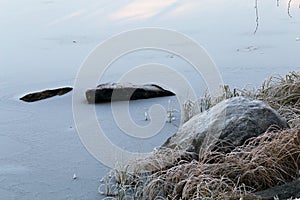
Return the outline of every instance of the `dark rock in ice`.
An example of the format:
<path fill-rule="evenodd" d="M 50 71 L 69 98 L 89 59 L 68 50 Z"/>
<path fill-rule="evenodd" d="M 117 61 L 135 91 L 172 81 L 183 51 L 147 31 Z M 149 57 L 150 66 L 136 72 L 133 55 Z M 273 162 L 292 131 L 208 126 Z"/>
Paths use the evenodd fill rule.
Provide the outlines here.
<path fill-rule="evenodd" d="M 46 90 L 38 92 L 31 93 L 24 96 L 19 99 L 22 100 L 26 102 L 33 102 L 41 100 L 52 97 L 56 96 L 60 96 L 65 94 L 71 91 L 73 89 L 70 87 L 62 87 L 64 88 L 52 89 Z"/>
<path fill-rule="evenodd" d="M 274 200 L 275 195 L 278 199 L 282 200 L 283 199 L 290 199 L 291 197 L 295 198 L 299 198 L 300 196 L 300 179 L 297 179 L 297 180 L 278 186 L 273 187 L 265 190 L 254 193 L 259 197 L 261 197 L 258 199 L 265 200 Z"/>
<path fill-rule="evenodd" d="M 102 84 L 92 89 L 88 89 L 86 92 L 86 97 L 88 102 L 91 103 L 98 103 L 116 101 L 123 101 L 132 100 L 145 99 L 159 97 L 170 96 L 174 96 L 175 94 L 174 93 L 164 89 L 163 88 L 159 86 L 154 84 L 142 85 L 124 84 L 112 83 L 108 83 L 106 84 Z"/>

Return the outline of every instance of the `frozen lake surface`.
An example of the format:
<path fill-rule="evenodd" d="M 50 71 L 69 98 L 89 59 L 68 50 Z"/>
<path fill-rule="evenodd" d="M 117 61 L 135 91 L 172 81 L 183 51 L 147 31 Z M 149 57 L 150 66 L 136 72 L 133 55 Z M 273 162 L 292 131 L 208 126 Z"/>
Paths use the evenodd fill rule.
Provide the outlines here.
<path fill-rule="evenodd" d="M 299 1 L 293 0 L 290 11 L 292 18 L 288 16 L 287 9 L 288 0 L 281 0 L 278 8 L 275 0 L 259 1 L 259 27 L 257 33 L 253 34 L 256 25 L 255 20 L 254 0 L 203 0 L 195 1 L 191 0 L 181 1 L 171 0 L 159 1 L 137 0 L 133 1 L 123 0 L 114 2 L 101 0 L 80 1 L 34 0 L 13 1 L 1 0 L 0 24 L 1 28 L 0 37 L 0 158 L 0 199 L 7 200 L 59 199 L 63 200 L 84 199 L 92 200 L 104 198 L 96 192 L 101 178 L 110 170 L 93 157 L 82 144 L 76 130 L 73 118 L 71 94 L 30 104 L 18 100 L 24 93 L 51 88 L 73 85 L 78 71 L 83 61 L 99 43 L 120 32 L 141 27 L 155 27 L 166 28 L 178 31 L 194 39 L 205 48 L 218 67 L 224 82 L 234 87 L 259 86 L 266 77 L 273 74 L 285 74 L 290 71 L 299 71 L 300 67 L 300 26 L 300 16 Z M 159 63 L 171 66 L 182 74 L 201 95 L 206 87 L 202 79 L 194 72 L 189 64 L 170 53 L 146 50 L 127 55 L 112 64 L 101 81 L 115 81 L 132 67 L 147 63 Z M 95 106 L 97 117 L 108 137 L 115 144 L 131 151 L 146 152 L 160 145 L 178 129 L 180 113 L 176 113 L 176 120 L 171 124 L 167 124 L 157 136 L 149 139 L 135 139 L 124 134 L 114 122 L 109 103 Z M 170 98 L 174 107 L 179 107 L 175 97 L 140 101 L 130 103 L 130 113 L 136 124 L 145 125 L 144 114 L 153 104 L 158 103 L 166 107 Z M 72 179 L 74 172 L 78 178 Z"/>

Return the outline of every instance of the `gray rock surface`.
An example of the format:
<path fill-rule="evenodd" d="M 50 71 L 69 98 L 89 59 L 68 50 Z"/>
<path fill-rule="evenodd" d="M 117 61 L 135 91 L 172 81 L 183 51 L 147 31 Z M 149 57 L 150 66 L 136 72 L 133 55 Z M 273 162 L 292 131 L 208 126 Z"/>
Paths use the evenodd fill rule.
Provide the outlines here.
<path fill-rule="evenodd" d="M 169 138 L 162 147 L 173 148 L 177 147 L 198 154 L 202 144 L 211 144 L 212 140 L 218 142 L 218 147 L 225 145 L 227 150 L 230 150 L 235 147 L 243 144 L 248 139 L 252 137 L 256 137 L 266 131 L 271 126 L 276 126 L 280 128 L 287 128 L 288 125 L 284 119 L 282 119 L 276 111 L 261 101 L 248 99 L 243 97 L 236 97 L 225 100 L 208 110 L 193 117 L 180 128 L 177 133 Z"/>
<path fill-rule="evenodd" d="M 276 195 L 280 200 L 286 199 L 290 199 L 291 197 L 295 198 L 299 198 L 300 196 L 300 179 L 298 179 L 292 182 L 282 185 L 278 186 L 262 191 L 255 193 L 256 195 L 260 197 L 261 200 L 273 200 Z"/>

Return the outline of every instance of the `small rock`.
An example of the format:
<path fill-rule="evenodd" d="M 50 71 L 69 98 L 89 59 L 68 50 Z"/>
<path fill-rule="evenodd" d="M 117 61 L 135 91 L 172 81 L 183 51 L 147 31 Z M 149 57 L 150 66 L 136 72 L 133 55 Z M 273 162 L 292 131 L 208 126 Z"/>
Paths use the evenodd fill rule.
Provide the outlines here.
<path fill-rule="evenodd" d="M 27 102 L 33 102 L 45 99 L 56 96 L 61 96 L 73 90 L 72 89 L 71 87 L 63 87 L 65 88 L 51 89 L 38 92 L 30 93 L 20 98 L 20 100 Z"/>

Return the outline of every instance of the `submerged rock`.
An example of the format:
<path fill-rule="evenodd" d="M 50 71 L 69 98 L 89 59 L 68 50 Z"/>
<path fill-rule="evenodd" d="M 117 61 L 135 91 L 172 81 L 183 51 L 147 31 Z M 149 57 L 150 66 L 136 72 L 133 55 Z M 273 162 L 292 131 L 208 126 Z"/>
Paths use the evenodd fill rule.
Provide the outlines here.
<path fill-rule="evenodd" d="M 172 136 L 164 143 L 163 147 L 170 148 L 178 147 L 181 149 L 196 153 L 198 155 L 202 145 L 208 135 L 216 141 L 215 148 L 222 148 L 226 151 L 231 150 L 235 147 L 242 145 L 246 140 L 252 137 L 256 137 L 263 133 L 273 125 L 277 126 L 279 128 L 288 128 L 286 121 L 281 118 L 277 112 L 263 102 L 256 100 L 252 100 L 242 97 L 236 97 L 224 101 L 211 108 L 211 109 L 195 116 L 183 125 L 176 134 Z"/>
<path fill-rule="evenodd" d="M 71 87 L 62 87 L 64 88 L 52 89 L 46 90 L 38 92 L 31 93 L 24 96 L 19 99 L 26 102 L 33 102 L 41 100 L 52 97 L 56 96 L 60 96 L 65 94 L 73 90 L 72 89 Z"/>
<path fill-rule="evenodd" d="M 166 90 L 159 86 L 154 84 L 143 85 L 123 84 L 111 83 L 107 83 L 109 84 L 102 84 L 92 89 L 88 89 L 86 92 L 86 97 L 88 102 L 91 103 L 98 103 L 116 101 L 121 101 L 132 100 L 145 99 L 159 97 L 170 96 L 174 96 L 175 94 L 173 92 Z"/>

